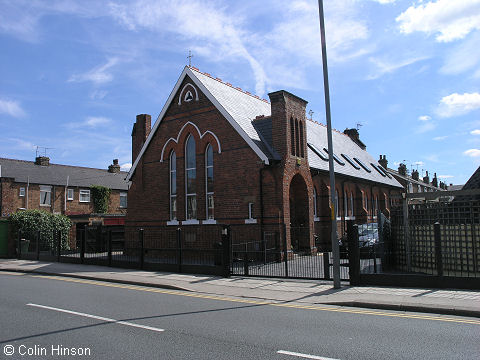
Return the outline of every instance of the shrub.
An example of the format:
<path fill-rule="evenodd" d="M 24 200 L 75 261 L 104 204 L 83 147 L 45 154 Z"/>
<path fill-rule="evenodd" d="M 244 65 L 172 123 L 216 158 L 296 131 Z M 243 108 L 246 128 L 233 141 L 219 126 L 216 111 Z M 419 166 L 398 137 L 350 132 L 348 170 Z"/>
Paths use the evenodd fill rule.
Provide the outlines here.
<path fill-rule="evenodd" d="M 97 213 L 105 213 L 108 211 L 108 207 L 111 191 L 111 189 L 103 186 L 95 185 L 90 187 L 92 188 L 91 189 L 94 207 L 94 212 Z"/>
<path fill-rule="evenodd" d="M 12 225 L 14 235 L 17 237 L 19 231 L 28 236 L 31 240 L 35 239 L 37 231 L 40 231 L 40 238 L 43 244 L 53 250 L 56 246 L 54 239 L 54 232 L 61 231 L 61 247 L 64 251 L 69 249 L 69 232 L 73 222 L 67 217 L 60 214 L 53 214 L 40 210 L 25 210 L 23 211 L 18 211 L 10 216 L 9 220 Z"/>

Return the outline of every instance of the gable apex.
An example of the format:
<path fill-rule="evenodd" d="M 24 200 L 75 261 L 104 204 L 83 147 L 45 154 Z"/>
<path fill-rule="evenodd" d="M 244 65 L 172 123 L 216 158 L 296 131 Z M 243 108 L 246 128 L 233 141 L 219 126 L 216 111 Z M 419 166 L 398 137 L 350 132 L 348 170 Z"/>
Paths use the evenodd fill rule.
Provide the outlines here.
<path fill-rule="evenodd" d="M 173 101 L 183 101 L 182 94 L 179 93 L 180 87 L 187 76 L 192 81 L 183 86 L 182 93 L 185 89 L 189 89 L 188 84 L 192 85 L 193 89 L 197 89 L 202 92 L 247 143 L 257 155 L 267 164 L 269 164 L 268 156 L 259 148 L 255 141 L 258 135 L 251 124 L 251 119 L 246 123 L 244 118 L 242 123 L 233 117 L 230 111 L 225 108 L 225 100 L 221 101 L 217 100 L 218 92 L 214 94 L 211 90 L 215 90 L 204 80 L 207 78 L 229 89 L 233 89 L 222 82 L 211 77 L 211 75 L 202 73 L 198 69 L 185 66 L 161 111 L 156 120 L 154 125 L 133 164 L 127 176 L 127 180 L 131 179 L 140 160 L 154 136 L 166 113 Z M 256 101 L 268 106 L 264 101 L 236 90 L 244 96 L 247 96 Z M 244 128 L 249 125 L 252 128 L 254 133 Z M 194 90 L 193 97 L 199 95 Z M 179 99 L 176 99 L 177 92 L 179 95 Z M 266 109 L 262 109 L 262 112 L 267 112 Z"/>

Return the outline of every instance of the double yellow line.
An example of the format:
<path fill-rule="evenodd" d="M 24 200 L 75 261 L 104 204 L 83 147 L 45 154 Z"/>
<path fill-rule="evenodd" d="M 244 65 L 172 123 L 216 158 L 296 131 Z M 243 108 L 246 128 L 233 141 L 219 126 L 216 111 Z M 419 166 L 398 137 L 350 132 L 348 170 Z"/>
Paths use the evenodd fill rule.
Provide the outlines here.
<path fill-rule="evenodd" d="M 244 299 L 212 295 L 176 290 L 161 289 L 157 288 L 143 286 L 113 283 L 93 280 L 78 279 L 72 278 L 67 278 L 59 276 L 39 275 L 32 275 L 32 277 L 77 283 L 139 291 L 174 295 L 231 302 L 258 305 L 264 305 L 288 308 L 345 313 L 401 318 L 436 321 L 480 325 L 480 320 L 473 319 L 452 317 L 436 315 L 416 314 L 409 313 L 391 312 L 351 308 L 311 305 L 295 303 L 283 303 L 268 301 Z M 8 273 L 4 272 L 1 274 L 18 275 L 26 275 L 23 273 Z"/>

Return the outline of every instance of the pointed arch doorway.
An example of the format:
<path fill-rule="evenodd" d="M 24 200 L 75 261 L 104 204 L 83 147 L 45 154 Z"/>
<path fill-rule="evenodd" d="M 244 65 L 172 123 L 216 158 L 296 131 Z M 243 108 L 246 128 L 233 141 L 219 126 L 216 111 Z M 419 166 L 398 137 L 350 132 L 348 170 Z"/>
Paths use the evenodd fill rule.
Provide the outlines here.
<path fill-rule="evenodd" d="M 291 247 L 294 252 L 306 251 L 310 251 L 311 248 L 310 243 L 310 228 L 309 221 L 310 217 L 308 192 L 306 183 L 304 179 L 300 174 L 296 174 L 291 180 L 289 192 L 290 216 L 290 239 Z"/>

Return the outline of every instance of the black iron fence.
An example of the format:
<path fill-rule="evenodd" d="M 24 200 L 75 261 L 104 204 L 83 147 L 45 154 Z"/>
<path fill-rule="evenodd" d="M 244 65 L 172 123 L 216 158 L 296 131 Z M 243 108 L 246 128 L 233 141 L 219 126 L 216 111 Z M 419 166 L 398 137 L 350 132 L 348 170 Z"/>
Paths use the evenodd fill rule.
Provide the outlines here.
<path fill-rule="evenodd" d="M 331 280 L 333 275 L 333 257 L 331 252 L 319 252 L 317 248 L 310 246 L 309 229 L 296 227 L 289 230 L 292 238 L 291 246 L 287 245 L 285 234 L 287 229 L 283 226 L 248 225 L 250 240 L 245 235 L 245 226 L 231 226 L 231 257 L 232 261 L 230 270 L 232 275 L 267 277 L 300 278 L 309 279 L 322 279 Z M 341 257 L 341 280 L 349 280 L 348 263 L 348 257 L 344 252 Z"/>

